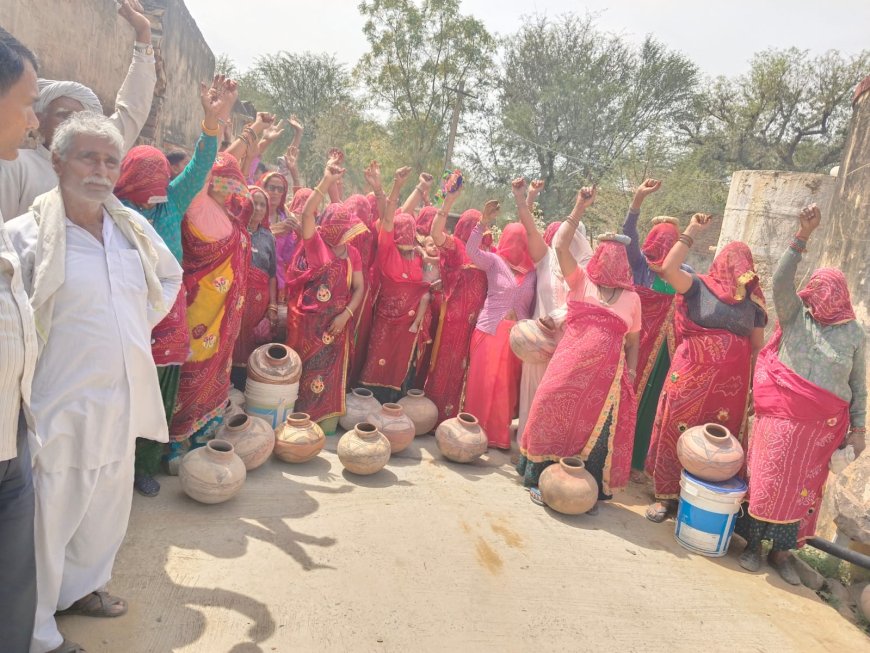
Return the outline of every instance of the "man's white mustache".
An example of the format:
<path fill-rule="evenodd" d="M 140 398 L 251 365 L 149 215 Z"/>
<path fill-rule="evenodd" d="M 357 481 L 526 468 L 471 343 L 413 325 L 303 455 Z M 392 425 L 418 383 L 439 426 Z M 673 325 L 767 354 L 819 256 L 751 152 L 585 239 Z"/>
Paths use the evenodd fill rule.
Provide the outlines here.
<path fill-rule="evenodd" d="M 89 176 L 84 179 L 83 183 L 87 184 L 100 185 L 105 187 L 108 189 L 114 189 L 114 184 L 108 178 L 97 176 Z"/>

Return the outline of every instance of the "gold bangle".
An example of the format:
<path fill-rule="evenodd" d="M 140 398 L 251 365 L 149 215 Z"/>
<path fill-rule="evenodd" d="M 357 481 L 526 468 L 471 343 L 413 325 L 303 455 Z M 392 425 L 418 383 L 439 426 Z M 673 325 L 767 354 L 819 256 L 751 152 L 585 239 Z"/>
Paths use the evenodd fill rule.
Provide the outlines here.
<path fill-rule="evenodd" d="M 352 310 L 347 306 L 345 306 L 344 308 L 350 315 L 352 319 L 354 316 L 354 314 Z"/>
<path fill-rule="evenodd" d="M 314 192 L 318 193 L 321 197 L 321 198 L 325 198 L 325 194 L 320 189 L 315 186 L 316 187 L 312 188 L 312 192 Z"/>
<path fill-rule="evenodd" d="M 202 132 L 207 136 L 216 137 L 220 134 L 221 131 L 220 126 L 212 130 L 207 127 L 204 120 L 202 120 L 201 125 Z"/>

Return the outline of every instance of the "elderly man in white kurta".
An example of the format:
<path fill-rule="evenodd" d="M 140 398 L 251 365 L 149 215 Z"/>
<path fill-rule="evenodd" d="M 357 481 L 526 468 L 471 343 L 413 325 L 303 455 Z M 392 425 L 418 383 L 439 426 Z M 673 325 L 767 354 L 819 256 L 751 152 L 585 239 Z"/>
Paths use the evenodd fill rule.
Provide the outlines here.
<path fill-rule="evenodd" d="M 32 210 L 8 226 L 13 245 L 18 251 L 42 349 L 34 377 L 31 404 L 42 444 L 33 451 L 36 498 L 35 525 L 38 599 L 32 653 L 79 651 L 59 634 L 54 616 L 56 610 L 111 618 L 126 613 L 126 602 L 103 591 L 126 531 L 132 501 L 134 444 L 136 436 L 166 441 L 168 433 L 150 342 L 150 330 L 169 310 L 179 291 L 183 273 L 171 252 L 143 217 L 121 205 L 111 194 L 119 173 L 123 141 L 117 129 L 104 116 L 82 111 L 70 117 L 56 132 L 51 151 L 60 186 L 34 200 Z"/>
<path fill-rule="evenodd" d="M 71 114 L 80 111 L 104 112 L 98 96 L 89 88 L 77 82 L 39 79 L 40 98 L 34 106 L 41 124 L 39 130 L 44 142 L 35 149 L 20 149 L 18 158 L 12 161 L 0 161 L 0 211 L 8 221 L 28 211 L 33 199 L 57 186 L 57 178 L 52 166 L 50 151 L 54 130 Z M 135 29 L 135 37 L 131 65 L 115 100 L 115 111 L 110 118 L 124 137 L 124 153 L 134 145 L 150 113 L 156 81 L 155 57 L 152 45 L 150 24 L 138 0 L 123 0 L 119 12 L 122 18 Z"/>

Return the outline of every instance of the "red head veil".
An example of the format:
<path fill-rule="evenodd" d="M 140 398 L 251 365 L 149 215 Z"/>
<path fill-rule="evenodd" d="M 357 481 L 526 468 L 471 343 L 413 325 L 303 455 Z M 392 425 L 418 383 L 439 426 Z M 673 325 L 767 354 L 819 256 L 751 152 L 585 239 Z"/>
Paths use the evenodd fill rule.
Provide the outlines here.
<path fill-rule="evenodd" d="M 321 237 L 326 244 L 333 247 L 346 243 L 356 236 L 366 231 L 367 227 L 341 203 L 330 203 L 323 214 L 321 222 L 318 228 Z"/>
<path fill-rule="evenodd" d="M 416 240 L 415 236 L 416 230 L 416 225 L 414 217 L 406 213 L 398 213 L 394 219 L 394 229 L 393 227 L 394 240 L 399 249 L 407 250 L 412 249 L 415 245 Z"/>
<path fill-rule="evenodd" d="M 295 214 L 296 216 L 300 216 L 308 199 L 314 191 L 309 188 L 301 188 L 295 192 L 295 193 L 288 209 L 289 212 Z"/>
<path fill-rule="evenodd" d="M 663 222 L 653 226 L 647 236 L 641 249 L 647 260 L 651 269 L 656 272 L 661 271 L 663 263 L 667 255 L 673 246 L 679 239 L 679 231 L 676 226 L 668 222 Z"/>
<path fill-rule="evenodd" d="M 763 292 L 760 286 L 759 278 L 754 268 L 754 261 L 751 251 L 747 245 L 741 242 L 731 242 L 717 255 L 710 267 L 708 274 L 698 276 L 713 294 L 723 302 L 732 305 L 742 302 L 749 292 L 752 301 L 766 313 L 766 304 Z"/>
<path fill-rule="evenodd" d="M 266 212 L 264 217 L 259 226 L 269 229 L 270 227 L 269 221 L 270 209 L 270 205 L 269 196 L 263 188 L 255 185 L 248 186 L 251 196 L 253 205 L 253 196 L 256 194 L 260 194 L 264 197 L 266 204 Z M 252 213 L 253 215 L 253 208 Z"/>
<path fill-rule="evenodd" d="M 159 149 L 144 145 L 132 148 L 125 156 L 121 165 L 119 178 L 116 184 L 114 193 L 119 199 L 126 200 L 140 206 L 151 203 L 154 198 L 166 198 L 170 179 L 170 167 L 167 158 Z"/>
<path fill-rule="evenodd" d="M 349 196 L 344 202 L 344 205 L 360 220 L 368 227 L 371 227 L 373 223 L 371 206 L 366 196 L 358 194 Z"/>
<path fill-rule="evenodd" d="M 230 216 L 246 226 L 253 211 L 253 207 L 245 178 L 235 157 L 225 152 L 221 152 L 217 155 L 210 174 L 210 185 L 215 178 L 226 179 L 236 183 L 238 191 L 232 193 L 227 197 L 224 206 Z"/>
<path fill-rule="evenodd" d="M 416 231 L 419 236 L 429 236 L 431 233 L 432 224 L 436 215 L 437 209 L 431 206 L 427 206 L 420 211 L 416 219 Z"/>
<path fill-rule="evenodd" d="M 555 235 L 562 223 L 561 221 L 556 221 L 548 224 L 543 234 L 543 238 L 547 246 L 551 246 Z"/>
<path fill-rule="evenodd" d="M 267 184 L 271 181 L 278 181 L 283 186 L 283 190 L 280 201 L 280 205 L 276 207 L 279 215 L 285 213 L 289 189 L 289 184 L 286 178 L 283 174 L 277 172 L 271 171 L 262 174 L 257 180 L 255 185 L 265 190 Z"/>
<path fill-rule="evenodd" d="M 525 274 L 534 269 L 534 264 L 529 254 L 527 236 L 525 228 L 520 223 L 511 223 L 506 226 L 499 239 L 496 252 L 509 264 L 512 269 L 521 274 Z"/>
<path fill-rule="evenodd" d="M 472 232 L 479 222 L 482 216 L 481 212 L 475 209 L 469 209 L 461 214 L 460 218 L 454 228 L 453 235 L 457 238 L 466 243 Z"/>
<path fill-rule="evenodd" d="M 807 307 L 815 320 L 824 325 L 838 325 L 857 319 L 851 302 L 850 295 L 844 274 L 837 268 L 818 268 L 811 276 L 804 289 L 797 293 Z"/>
<path fill-rule="evenodd" d="M 634 288 L 632 273 L 627 254 L 626 247 L 623 243 L 615 240 L 601 240 L 586 267 L 586 272 L 590 280 L 598 286 L 630 290 Z"/>

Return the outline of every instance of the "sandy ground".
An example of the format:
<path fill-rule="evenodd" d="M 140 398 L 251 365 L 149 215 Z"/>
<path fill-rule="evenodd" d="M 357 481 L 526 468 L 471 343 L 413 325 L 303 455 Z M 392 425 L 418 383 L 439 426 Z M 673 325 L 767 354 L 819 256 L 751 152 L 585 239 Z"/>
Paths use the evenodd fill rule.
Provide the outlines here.
<path fill-rule="evenodd" d="M 240 495 L 223 505 L 203 506 L 184 496 L 176 479 L 162 478 L 164 488 L 157 499 L 135 498 L 127 539 L 116 564 L 111 590 L 129 600 L 130 614 L 116 620 L 62 617 L 61 630 L 92 653 L 351 651 L 688 651 L 769 652 L 870 651 L 870 640 L 807 589 L 787 587 L 769 567 L 756 576 L 740 571 L 735 559 L 741 546 L 725 558 L 713 559 L 687 553 L 673 539 L 673 522 L 655 525 L 641 517 L 648 498 L 644 487 L 633 486 L 601 509 L 598 516 L 564 517 L 531 503 L 504 454 L 496 451 L 470 467 L 445 462 L 431 437 L 423 437 L 373 477 L 358 477 L 345 473 L 334 453 L 338 438 L 328 438 L 327 449 L 315 460 L 297 467 L 274 460 L 250 474 Z"/>

